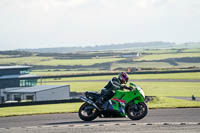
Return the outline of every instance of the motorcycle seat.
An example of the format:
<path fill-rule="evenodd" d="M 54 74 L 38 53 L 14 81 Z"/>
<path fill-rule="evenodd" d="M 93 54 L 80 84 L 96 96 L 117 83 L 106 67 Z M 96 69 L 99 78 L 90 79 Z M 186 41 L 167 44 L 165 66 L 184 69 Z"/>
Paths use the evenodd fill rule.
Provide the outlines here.
<path fill-rule="evenodd" d="M 92 91 L 88 91 L 90 92 L 86 92 L 86 95 L 98 96 L 102 95 L 100 93 Z"/>
<path fill-rule="evenodd" d="M 100 93 L 96 92 L 86 92 L 85 95 L 88 99 L 89 97 L 95 100 L 99 98 L 101 95 Z"/>

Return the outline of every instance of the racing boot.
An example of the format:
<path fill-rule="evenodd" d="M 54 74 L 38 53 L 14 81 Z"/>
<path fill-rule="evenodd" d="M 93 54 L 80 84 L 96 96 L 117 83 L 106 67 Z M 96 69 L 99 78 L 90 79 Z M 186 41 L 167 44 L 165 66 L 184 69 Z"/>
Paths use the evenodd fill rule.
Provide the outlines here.
<path fill-rule="evenodd" d="M 94 103 L 101 109 L 103 109 L 104 108 L 104 104 L 103 97 L 99 97 L 97 101 Z"/>

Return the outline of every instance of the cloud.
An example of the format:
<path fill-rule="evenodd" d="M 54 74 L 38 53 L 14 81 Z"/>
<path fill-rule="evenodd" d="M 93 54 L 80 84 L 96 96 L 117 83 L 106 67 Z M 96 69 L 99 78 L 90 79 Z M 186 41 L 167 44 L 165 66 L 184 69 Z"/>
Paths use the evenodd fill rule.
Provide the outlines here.
<path fill-rule="evenodd" d="M 3 8 L 14 8 L 12 7 L 17 8 L 45 8 L 45 10 L 48 8 L 54 8 L 58 7 L 57 8 L 61 7 L 70 8 L 74 8 L 79 6 L 85 3 L 87 3 L 88 0 L 1 0 L 0 3 L 0 7 Z"/>
<path fill-rule="evenodd" d="M 3 48 L 13 45 L 24 47 L 28 44 L 33 47 L 42 47 L 52 45 L 52 42 L 67 42 L 72 45 L 75 44 L 103 44 L 123 42 L 146 41 L 181 41 L 188 40 L 195 41 L 199 39 L 200 30 L 199 26 L 200 20 L 200 0 L 0 0 L 0 44 L 6 44 Z"/>

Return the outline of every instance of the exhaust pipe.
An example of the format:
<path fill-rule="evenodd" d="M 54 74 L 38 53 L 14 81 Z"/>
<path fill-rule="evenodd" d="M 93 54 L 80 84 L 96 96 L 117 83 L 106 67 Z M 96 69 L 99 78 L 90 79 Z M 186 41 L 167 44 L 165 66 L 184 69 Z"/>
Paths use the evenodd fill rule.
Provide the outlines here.
<path fill-rule="evenodd" d="M 83 96 L 81 96 L 80 99 L 89 104 L 94 106 L 94 107 L 100 111 L 102 110 L 91 100 Z"/>

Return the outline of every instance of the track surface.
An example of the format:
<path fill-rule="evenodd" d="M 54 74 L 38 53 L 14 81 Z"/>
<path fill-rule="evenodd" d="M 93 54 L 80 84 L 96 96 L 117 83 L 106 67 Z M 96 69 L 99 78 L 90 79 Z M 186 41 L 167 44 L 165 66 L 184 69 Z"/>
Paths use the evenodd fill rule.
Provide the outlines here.
<path fill-rule="evenodd" d="M 149 133 L 158 132 L 168 133 L 169 132 L 180 133 L 184 132 L 193 133 L 200 133 L 200 108 L 186 108 L 184 109 L 155 109 L 149 110 L 149 114 L 144 119 L 137 121 L 132 121 L 127 118 L 99 118 L 92 122 L 84 122 L 79 119 L 77 113 L 52 114 L 44 115 L 24 116 L 10 117 L 6 117 L 0 118 L 0 133 L 22 133 L 26 132 L 31 133 L 56 133 L 54 132 L 63 133 L 69 132 L 72 133 L 80 133 L 78 132 L 88 133 L 113 132 L 131 132 L 135 131 L 139 133 L 145 132 Z"/>

